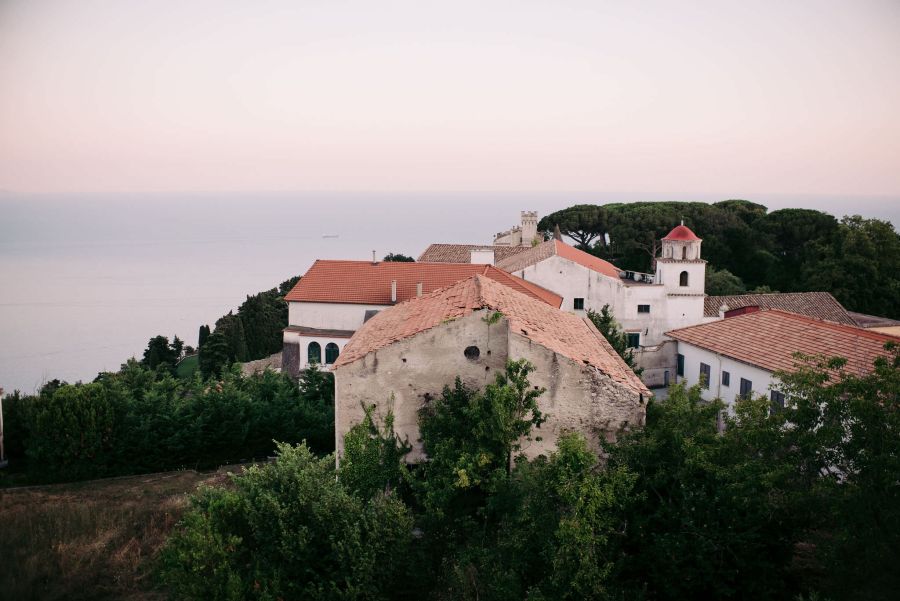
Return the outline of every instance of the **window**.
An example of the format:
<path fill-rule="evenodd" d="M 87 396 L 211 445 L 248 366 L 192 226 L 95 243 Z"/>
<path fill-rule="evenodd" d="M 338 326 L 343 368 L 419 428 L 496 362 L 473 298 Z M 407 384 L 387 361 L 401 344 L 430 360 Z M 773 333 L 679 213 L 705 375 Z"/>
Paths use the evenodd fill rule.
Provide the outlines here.
<path fill-rule="evenodd" d="M 710 365 L 700 362 L 700 381 L 701 387 L 708 389 L 710 381 L 711 371 Z"/>
<path fill-rule="evenodd" d="M 689 275 L 687 271 L 682 271 L 680 274 L 680 286 L 685 287 L 689 286 L 688 285 L 689 279 Z"/>
<path fill-rule="evenodd" d="M 325 348 L 325 363 L 330 365 L 334 363 L 337 359 L 339 355 L 339 349 L 338 345 L 332 342 L 327 344 Z"/>
<path fill-rule="evenodd" d="M 670 385 L 670 374 L 669 370 L 665 370 L 664 373 L 664 386 L 667 387 Z"/>
<path fill-rule="evenodd" d="M 784 409 L 785 403 L 785 398 L 784 394 L 778 391 L 772 390 L 770 394 L 771 406 L 771 412 L 774 413 L 778 412 Z"/>
<path fill-rule="evenodd" d="M 318 342 L 311 342 L 308 347 L 308 363 L 321 363 L 321 347 Z"/>
<path fill-rule="evenodd" d="M 730 373 L 726 371 L 722 371 L 722 375 L 721 380 L 722 385 L 727 387 L 730 386 Z"/>
<path fill-rule="evenodd" d="M 739 396 L 744 397 L 749 397 L 752 392 L 752 381 L 746 380 L 748 379 L 741 378 L 740 381 Z"/>
<path fill-rule="evenodd" d="M 682 260 L 686 260 L 687 258 L 687 247 L 685 246 L 683 247 L 682 248 Z"/>
<path fill-rule="evenodd" d="M 650 305 L 638 305 L 638 313 L 650 313 Z"/>
<path fill-rule="evenodd" d="M 640 333 L 626 333 L 627 341 L 627 346 L 630 348 L 636 348 L 640 346 Z"/>
<path fill-rule="evenodd" d="M 584 298 L 574 298 L 574 310 L 584 310 Z"/>
<path fill-rule="evenodd" d="M 676 375 L 683 377 L 684 375 L 684 367 L 685 359 L 682 354 L 677 354 L 677 368 Z"/>
<path fill-rule="evenodd" d="M 469 346 L 464 349 L 464 356 L 471 361 L 476 361 L 480 356 L 480 349 L 476 346 Z"/>

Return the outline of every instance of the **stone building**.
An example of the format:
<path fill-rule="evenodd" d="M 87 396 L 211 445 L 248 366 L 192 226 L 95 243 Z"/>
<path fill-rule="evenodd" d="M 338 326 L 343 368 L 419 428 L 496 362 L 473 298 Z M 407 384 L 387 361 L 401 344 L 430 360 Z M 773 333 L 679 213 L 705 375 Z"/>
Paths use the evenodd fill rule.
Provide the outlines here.
<path fill-rule="evenodd" d="M 507 246 L 530 247 L 544 239 L 537 233 L 538 216 L 536 211 L 521 211 L 521 225 L 495 235 L 493 245 L 500 246 Z"/>
<path fill-rule="evenodd" d="M 548 419 L 535 433 L 541 440 L 524 441 L 523 452 L 530 458 L 553 450 L 561 433 L 571 431 L 582 432 L 596 449 L 601 437 L 613 438 L 618 431 L 643 424 L 649 391 L 588 320 L 484 275 L 475 275 L 450 286 L 385 309 L 361 325 L 334 364 L 336 391 L 335 405 L 336 447 L 340 452 L 346 432 L 364 418 L 364 406 L 374 406 L 382 416 L 390 407 L 395 414 L 395 429 L 413 445 L 410 461 L 418 461 L 423 457 L 418 428 L 418 410 L 459 376 L 467 385 L 480 388 L 493 381 L 498 370 L 503 370 L 508 359 L 526 359 L 537 367 L 530 377 L 532 384 L 547 389 L 538 404 Z"/>
<path fill-rule="evenodd" d="M 283 334 L 282 370 L 295 377 L 312 362 L 328 369 L 337 359 L 352 336 L 367 320 L 380 311 L 396 304 L 478 274 L 512 287 L 540 301 L 559 308 L 561 297 L 535 284 L 524 281 L 490 265 L 480 264 L 378 262 L 369 261 L 317 260 L 286 296 L 289 312 L 288 325 Z"/>

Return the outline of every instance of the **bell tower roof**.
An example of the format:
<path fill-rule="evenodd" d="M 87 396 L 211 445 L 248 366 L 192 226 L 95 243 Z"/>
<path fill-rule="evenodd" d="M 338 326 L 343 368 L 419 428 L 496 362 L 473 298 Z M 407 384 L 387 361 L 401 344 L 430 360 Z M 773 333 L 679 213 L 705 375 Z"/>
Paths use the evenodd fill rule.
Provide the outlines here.
<path fill-rule="evenodd" d="M 674 228 L 668 235 L 663 238 L 663 240 L 692 241 L 696 241 L 701 240 L 691 229 L 686 226 L 682 223 Z"/>

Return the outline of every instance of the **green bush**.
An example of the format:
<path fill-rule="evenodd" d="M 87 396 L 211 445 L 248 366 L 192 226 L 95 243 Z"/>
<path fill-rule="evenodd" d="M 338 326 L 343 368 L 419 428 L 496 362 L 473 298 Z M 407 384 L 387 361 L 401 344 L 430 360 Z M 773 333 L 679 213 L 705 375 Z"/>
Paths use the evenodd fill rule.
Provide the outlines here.
<path fill-rule="evenodd" d="M 162 554 L 162 577 L 177 598 L 211 600 L 270 599 L 387 599 L 404 589 L 413 530 L 412 515 L 402 502 L 389 495 L 377 495 L 367 501 L 350 494 L 335 478 L 333 455 L 318 459 L 306 446 L 279 445 L 276 462 L 262 466 L 255 466 L 234 477 L 230 488 L 207 488 L 193 498 L 193 507 Z"/>

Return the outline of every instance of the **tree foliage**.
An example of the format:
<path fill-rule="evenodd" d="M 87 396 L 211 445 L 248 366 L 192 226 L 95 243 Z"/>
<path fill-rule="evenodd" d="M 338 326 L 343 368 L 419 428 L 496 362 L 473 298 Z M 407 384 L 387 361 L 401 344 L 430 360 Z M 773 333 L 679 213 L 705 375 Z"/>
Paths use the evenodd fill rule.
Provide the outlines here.
<path fill-rule="evenodd" d="M 378 495 L 366 501 L 352 494 L 334 478 L 334 456 L 316 457 L 306 446 L 279 445 L 276 462 L 251 468 L 232 478 L 231 488 L 207 488 L 193 498 L 193 508 L 163 553 L 163 577 L 178 597 L 190 599 L 250 599 L 373 600 L 394 598 L 405 588 L 406 562 L 412 542 L 412 514 L 402 502 L 388 495 Z"/>
<path fill-rule="evenodd" d="M 188 467 L 206 467 L 264 457 L 274 450 L 273 438 L 294 443 L 304 440 L 319 453 L 332 452 L 334 443 L 333 377 L 312 367 L 301 374 L 300 386 L 286 376 L 269 372 L 243 378 L 238 370 L 225 370 L 221 380 L 180 380 L 163 370 L 150 370 L 132 359 L 120 372 L 103 374 L 94 383 L 46 385 L 37 396 L 14 395 L 13 412 L 6 411 L 7 438 L 13 463 L 25 461 L 32 481 L 66 481 Z"/>
<path fill-rule="evenodd" d="M 383 259 L 383 261 L 388 262 L 415 262 L 415 258 L 399 253 L 388 253 Z"/>
<path fill-rule="evenodd" d="M 682 220 L 702 238 L 703 257 L 709 262 L 708 291 L 734 290 L 739 287 L 795 292 L 821 290 L 830 292 L 850 310 L 900 319 L 900 236 L 890 223 L 876 219 L 865 219 L 857 215 L 838 220 L 824 212 L 805 209 L 786 209 L 768 212 L 766 207 L 744 200 L 727 200 L 711 204 L 695 202 L 646 202 L 599 205 L 578 205 L 547 215 L 539 224 L 543 230 L 552 230 L 555 224 L 581 248 L 613 262 L 621 269 L 642 272 L 652 272 L 661 249 L 660 240 Z M 609 235 L 610 243 L 606 244 L 604 235 Z"/>

